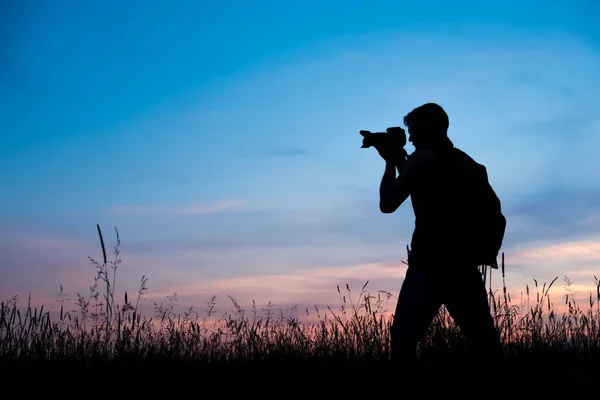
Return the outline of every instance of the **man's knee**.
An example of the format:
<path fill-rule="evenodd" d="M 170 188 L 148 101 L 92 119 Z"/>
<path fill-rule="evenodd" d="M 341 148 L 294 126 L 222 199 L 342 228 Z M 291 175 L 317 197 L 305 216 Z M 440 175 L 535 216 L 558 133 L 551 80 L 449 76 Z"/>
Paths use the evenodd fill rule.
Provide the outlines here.
<path fill-rule="evenodd" d="M 418 336 L 418 332 L 413 327 L 408 324 L 404 323 L 405 324 L 399 323 L 401 324 L 393 324 L 390 328 L 390 342 L 393 349 L 399 350 L 409 348 L 416 348 L 419 340 Z"/>
<path fill-rule="evenodd" d="M 418 340 L 415 336 L 415 333 L 411 331 L 404 325 L 392 325 L 390 328 L 390 359 L 395 366 L 407 366 L 413 363 L 416 358 L 416 351 Z"/>

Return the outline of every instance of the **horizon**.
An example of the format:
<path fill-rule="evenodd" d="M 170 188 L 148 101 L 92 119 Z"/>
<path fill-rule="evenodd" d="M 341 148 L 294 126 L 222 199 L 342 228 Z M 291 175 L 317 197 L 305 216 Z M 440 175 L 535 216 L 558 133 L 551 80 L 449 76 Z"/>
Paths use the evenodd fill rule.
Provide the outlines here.
<path fill-rule="evenodd" d="M 71 297 L 87 291 L 95 272 L 87 257 L 102 258 L 95 224 L 101 226 L 109 258 L 115 238 L 113 227 L 119 228 L 123 261 L 117 279 L 117 298 L 136 290 L 143 275 L 149 278 L 148 304 L 177 292 L 182 307 L 204 305 L 215 294 L 220 304 L 230 295 L 243 304 L 339 304 L 336 285 L 357 291 L 368 280 L 370 289 L 399 292 L 405 270 L 406 251 L 415 222 L 408 200 L 392 215 L 383 215 L 378 208 L 378 189 L 384 165 L 374 149 L 361 149 L 360 129 L 375 131 L 402 124 L 402 116 L 427 101 L 439 103 L 449 113 L 451 141 L 485 166 L 508 221 L 502 252 L 506 253 L 506 284 L 512 295 L 559 277 L 551 294 L 563 296 L 562 276 L 569 276 L 581 301 L 597 290 L 593 280 L 600 273 L 600 177 L 592 172 L 600 169 L 596 156 L 600 149 L 600 26 L 594 23 L 600 6 L 592 1 L 504 2 L 492 11 L 480 1 L 465 1 L 463 8 L 451 8 L 438 2 L 422 5 L 379 2 L 360 7 L 359 2 L 306 3 L 302 6 L 274 4 L 225 6 L 180 2 L 181 8 L 147 1 L 145 7 L 108 1 L 94 6 L 61 0 L 49 5 L 34 1 L 3 5 L 0 74 L 0 183 L 4 194 L 0 199 L 0 302 L 18 294 L 22 302 L 31 292 L 33 305 L 55 306 L 60 284 Z"/>

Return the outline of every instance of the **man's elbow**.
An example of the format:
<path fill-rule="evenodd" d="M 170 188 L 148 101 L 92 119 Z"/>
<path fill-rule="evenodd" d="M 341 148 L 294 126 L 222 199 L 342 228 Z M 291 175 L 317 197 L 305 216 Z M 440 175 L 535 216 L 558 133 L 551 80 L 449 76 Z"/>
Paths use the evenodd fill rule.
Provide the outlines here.
<path fill-rule="evenodd" d="M 380 200 L 379 208 L 380 206 L 380 211 L 385 214 L 389 214 L 395 212 L 397 209 L 399 205 L 396 205 L 389 202 L 381 201 Z"/>

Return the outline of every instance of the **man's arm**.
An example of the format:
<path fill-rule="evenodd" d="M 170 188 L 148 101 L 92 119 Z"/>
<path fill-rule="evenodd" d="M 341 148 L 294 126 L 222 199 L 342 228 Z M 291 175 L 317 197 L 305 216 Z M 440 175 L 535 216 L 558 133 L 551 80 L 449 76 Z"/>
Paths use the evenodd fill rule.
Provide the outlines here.
<path fill-rule="evenodd" d="M 381 181 L 380 190 L 380 210 L 384 213 L 392 213 L 409 197 L 413 190 L 414 182 L 418 179 L 422 179 L 420 177 L 433 159 L 431 153 L 425 150 L 416 150 L 406 159 L 401 159 L 399 163 L 395 163 L 386 161 L 386 167 Z M 399 173 L 396 177 L 396 166 Z"/>
<path fill-rule="evenodd" d="M 386 160 L 385 170 L 380 185 L 380 210 L 384 213 L 392 213 L 407 199 L 410 194 L 410 191 L 405 178 L 405 173 L 403 170 L 405 169 L 406 159 L 402 158 L 399 162 L 394 162 L 390 160 Z M 396 177 L 396 168 L 398 171 L 398 177 Z"/>

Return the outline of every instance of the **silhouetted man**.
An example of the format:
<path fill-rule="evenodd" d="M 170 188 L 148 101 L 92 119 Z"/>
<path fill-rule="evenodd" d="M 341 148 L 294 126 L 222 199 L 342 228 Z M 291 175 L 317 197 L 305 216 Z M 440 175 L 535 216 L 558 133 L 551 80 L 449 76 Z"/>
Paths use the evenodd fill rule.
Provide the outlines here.
<path fill-rule="evenodd" d="M 501 357 L 501 345 L 490 311 L 484 282 L 474 257 L 475 249 L 465 245 L 465 239 L 468 235 L 469 219 L 477 218 L 476 213 L 477 206 L 469 197 L 468 190 L 470 183 L 466 171 L 478 171 L 487 177 L 484 167 L 455 147 L 447 136 L 449 121 L 446 112 L 437 104 L 429 103 L 416 108 L 403 118 L 415 150 L 410 156 L 405 157 L 405 151 L 390 147 L 377 149 L 386 163 L 380 187 L 380 208 L 383 213 L 392 213 L 410 196 L 416 220 L 408 258 L 408 268 L 399 296 L 391 330 L 391 359 L 405 366 L 416 354 L 416 346 L 425 336 L 431 322 L 443 303 L 465 337 L 468 344 L 478 356 Z M 400 173 L 396 177 L 396 167 Z"/>

